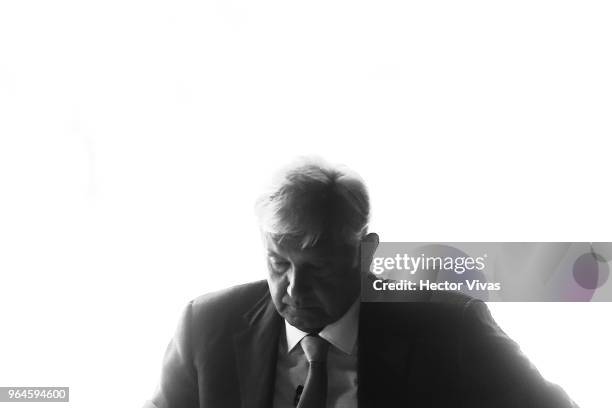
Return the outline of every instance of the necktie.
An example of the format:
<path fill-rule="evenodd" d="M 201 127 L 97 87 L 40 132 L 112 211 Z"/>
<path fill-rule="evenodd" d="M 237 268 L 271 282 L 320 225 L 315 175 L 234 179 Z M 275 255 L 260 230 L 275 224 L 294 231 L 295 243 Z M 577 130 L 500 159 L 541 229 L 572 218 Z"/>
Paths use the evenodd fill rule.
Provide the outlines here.
<path fill-rule="evenodd" d="M 309 364 L 309 368 L 305 386 L 299 401 L 297 408 L 325 408 L 326 404 L 327 390 L 327 354 L 329 343 L 317 335 L 308 335 L 301 340 L 301 344 Z"/>

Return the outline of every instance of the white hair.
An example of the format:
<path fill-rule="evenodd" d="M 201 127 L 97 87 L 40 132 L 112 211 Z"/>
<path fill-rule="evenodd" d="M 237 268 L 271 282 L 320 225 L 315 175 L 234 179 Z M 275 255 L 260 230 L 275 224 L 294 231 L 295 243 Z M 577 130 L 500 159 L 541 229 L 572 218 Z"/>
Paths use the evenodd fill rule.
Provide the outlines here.
<path fill-rule="evenodd" d="M 357 244 L 367 231 L 370 210 L 368 193 L 363 181 L 356 173 L 344 166 L 333 166 L 318 158 L 309 157 L 299 159 L 280 171 L 268 191 L 256 201 L 256 211 L 262 232 L 279 242 L 285 239 L 297 242 L 301 248 L 313 246 L 323 238 L 332 240 L 337 243 L 348 244 Z"/>

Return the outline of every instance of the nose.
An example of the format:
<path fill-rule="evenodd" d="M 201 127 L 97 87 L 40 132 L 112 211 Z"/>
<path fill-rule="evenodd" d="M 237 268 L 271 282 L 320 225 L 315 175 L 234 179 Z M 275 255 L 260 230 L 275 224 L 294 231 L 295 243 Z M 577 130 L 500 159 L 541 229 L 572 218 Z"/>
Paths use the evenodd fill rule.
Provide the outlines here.
<path fill-rule="evenodd" d="M 287 275 L 288 279 L 287 293 L 294 302 L 296 306 L 300 306 L 302 302 L 303 297 L 308 291 L 308 285 L 306 281 L 306 277 L 303 271 L 299 268 L 293 265 Z"/>

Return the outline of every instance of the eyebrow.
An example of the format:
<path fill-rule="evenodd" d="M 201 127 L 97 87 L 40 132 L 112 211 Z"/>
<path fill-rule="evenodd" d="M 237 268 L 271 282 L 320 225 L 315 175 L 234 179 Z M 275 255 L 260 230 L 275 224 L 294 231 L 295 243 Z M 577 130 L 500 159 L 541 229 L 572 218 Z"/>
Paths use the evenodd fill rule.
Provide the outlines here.
<path fill-rule="evenodd" d="M 325 263 L 325 264 L 329 263 L 330 259 L 330 257 L 324 256 L 309 256 L 307 262 L 308 263 L 312 264 L 313 263 Z M 268 256 L 272 256 L 286 259 L 287 257 L 282 255 L 278 253 L 273 250 L 269 249 L 267 252 Z"/>

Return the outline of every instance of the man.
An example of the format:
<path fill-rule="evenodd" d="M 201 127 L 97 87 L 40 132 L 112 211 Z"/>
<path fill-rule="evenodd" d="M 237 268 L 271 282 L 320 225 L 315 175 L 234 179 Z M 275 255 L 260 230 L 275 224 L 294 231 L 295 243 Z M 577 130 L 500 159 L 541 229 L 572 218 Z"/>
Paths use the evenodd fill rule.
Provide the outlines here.
<path fill-rule="evenodd" d="M 197 298 L 186 307 L 177 332 L 166 353 L 159 390 L 147 406 L 160 408 L 265 407 L 454 407 L 511 407 L 558 408 L 575 406 L 560 388 L 545 381 L 519 350 L 518 346 L 496 325 L 484 303 L 457 293 L 424 294 L 419 302 L 360 302 L 361 280 L 369 278 L 360 271 L 362 256 L 368 266 L 378 242 L 378 235 L 368 232 L 369 206 L 368 194 L 361 179 L 350 171 L 313 160 L 305 160 L 285 169 L 268 192 L 258 200 L 256 207 L 267 257 L 268 281 L 254 282 Z M 370 248 L 369 253 L 361 253 L 361 248 Z"/>

